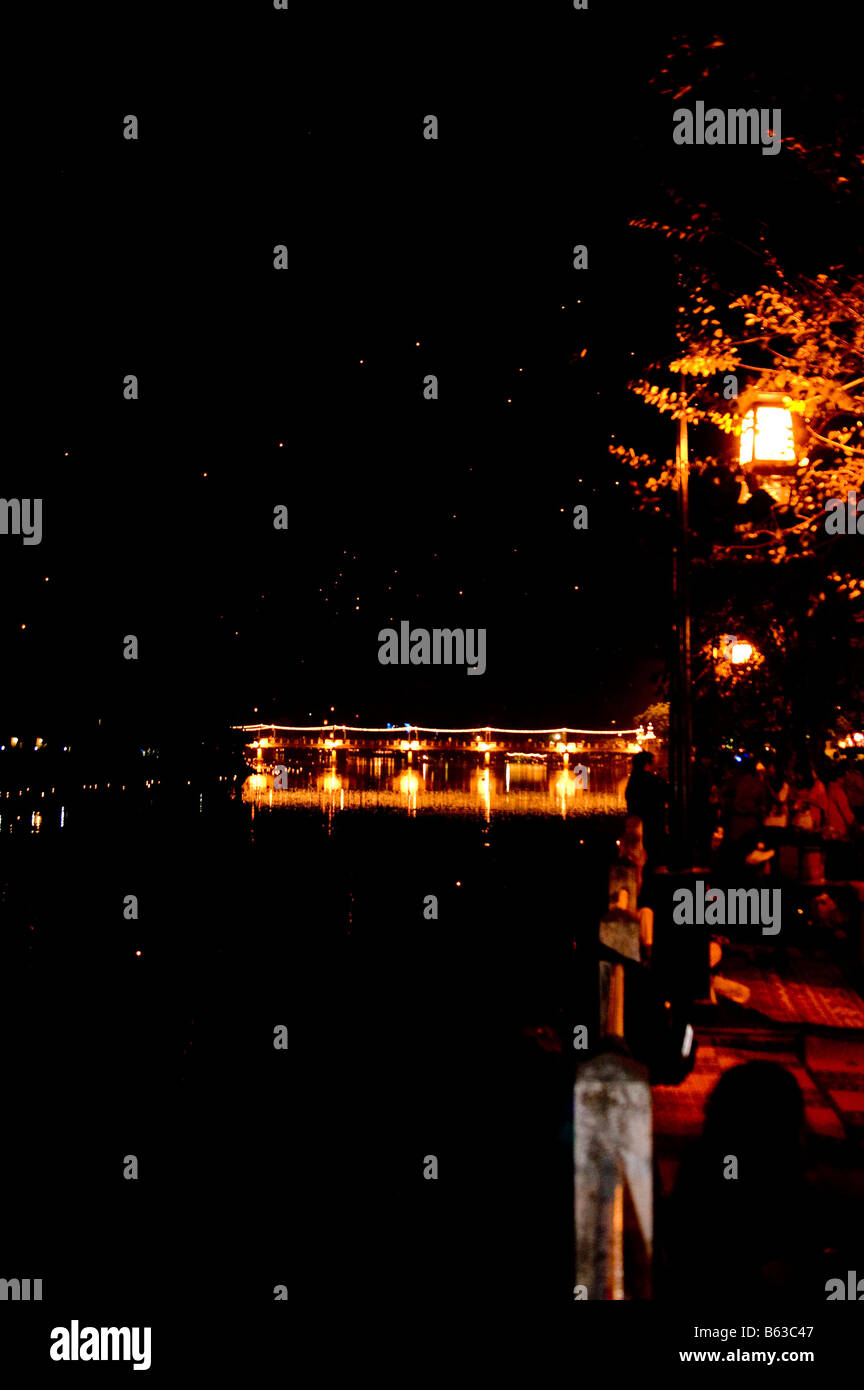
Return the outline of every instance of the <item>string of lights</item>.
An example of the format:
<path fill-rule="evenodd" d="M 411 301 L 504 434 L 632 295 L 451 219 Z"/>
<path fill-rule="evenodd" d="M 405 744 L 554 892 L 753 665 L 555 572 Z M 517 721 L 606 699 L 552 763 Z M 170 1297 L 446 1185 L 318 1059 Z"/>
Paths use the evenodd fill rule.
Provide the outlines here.
<path fill-rule="evenodd" d="M 553 735 L 566 733 L 595 736 L 617 736 L 634 735 L 639 732 L 639 728 L 613 729 L 587 729 L 561 725 L 543 729 L 517 729 L 486 725 L 469 728 L 445 728 L 409 724 L 380 727 L 358 726 L 336 721 L 328 724 L 308 726 L 296 726 L 268 723 L 249 725 L 232 726 L 236 731 L 256 733 L 266 730 L 286 732 L 309 733 L 323 732 L 342 729 L 365 733 L 397 734 L 400 729 L 409 729 L 419 733 L 446 734 L 479 734 L 490 733 L 525 735 Z"/>

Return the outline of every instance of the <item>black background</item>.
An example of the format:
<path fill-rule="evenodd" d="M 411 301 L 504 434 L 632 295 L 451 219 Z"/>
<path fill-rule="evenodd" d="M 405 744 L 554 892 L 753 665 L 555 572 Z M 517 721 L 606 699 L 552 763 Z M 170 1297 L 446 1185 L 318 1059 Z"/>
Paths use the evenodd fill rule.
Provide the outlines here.
<path fill-rule="evenodd" d="M 9 336 L 3 495 L 44 498 L 43 545 L 2 540 L 2 715 L 30 732 L 157 742 L 170 758 L 198 736 L 242 719 L 456 722 L 629 724 L 649 700 L 668 636 L 668 559 L 626 504 L 625 474 L 606 452 L 611 436 L 672 452 L 668 432 L 625 392 L 629 377 L 672 345 L 675 295 L 671 250 L 626 225 L 658 207 L 659 185 L 670 178 L 695 199 L 745 202 L 802 265 L 855 242 L 786 166 L 753 150 L 681 150 L 670 142 L 671 103 L 647 84 L 683 27 L 697 48 L 715 33 L 667 6 L 335 6 L 291 4 L 47 13 L 44 32 L 22 48 L 7 177 L 14 192 L 6 279 L 18 305 Z M 329 992 L 326 930 L 304 958 L 281 961 L 272 940 L 245 978 L 223 956 L 210 974 L 195 970 L 194 933 L 226 940 L 250 912 L 239 865 L 221 866 L 212 845 L 171 844 L 166 823 L 118 826 L 100 845 L 72 845 L 58 893 L 85 946 L 57 948 L 41 973 L 7 952 L 5 978 L 4 1274 L 50 1268 L 50 1322 L 154 1323 L 154 1376 L 207 1375 L 223 1360 L 256 1368 L 253 1384 L 278 1384 L 304 1338 L 325 1364 L 342 1330 L 358 1321 L 380 1357 L 406 1314 L 418 1318 L 426 1344 L 446 1340 L 448 1323 L 544 1307 L 565 1314 L 567 1299 L 549 1300 L 549 1272 L 528 1270 L 530 1181 L 469 1128 L 474 1175 L 448 1209 L 444 1184 L 424 1184 L 422 1214 L 399 1169 L 408 1142 L 381 1071 L 368 1098 L 364 1066 L 388 1056 L 388 1039 L 361 1003 L 365 986 L 429 1017 L 453 978 L 444 943 L 429 981 L 406 981 L 385 949 L 367 981 L 343 957 Z M 856 93 L 854 18 L 837 11 L 762 14 L 741 3 L 716 18 L 735 53 L 721 105 L 782 105 L 785 130 L 803 113 L 826 139 Z M 170 978 L 129 984 L 102 949 L 130 874 L 162 921 L 197 925 Z M 376 632 L 400 622 L 488 628 L 489 671 L 482 681 L 379 667 Z M 317 909 L 297 856 L 283 878 L 258 887 L 260 910 L 309 919 Z M 691 1320 L 649 1309 L 639 1328 L 671 1366 Z M 28 1331 L 39 1311 L 4 1305 L 27 1357 L 43 1357 L 46 1334 Z M 202 1065 L 179 1080 L 177 1034 L 196 1017 Z M 300 1032 L 289 1062 L 269 1047 L 273 1019 Z M 482 1035 L 471 1042 L 479 1087 L 495 1068 Z M 402 901 L 382 873 L 382 916 L 392 930 Z M 122 1181 L 116 1151 L 142 1156 L 142 1182 Z M 489 1127 L 508 1096 L 493 1084 L 480 1108 Z M 604 1346 L 607 1310 L 591 1309 L 596 1349 Z M 572 507 L 589 504 L 589 532 L 573 533 Z M 139 636 L 140 661 L 122 661 L 124 634 Z M 572 270 L 573 245 L 589 246 L 589 271 Z M 438 375 L 440 401 L 422 400 L 425 374 Z M 273 271 L 273 246 L 288 245 L 289 271 Z M 125 374 L 138 375 L 140 400 L 122 400 Z M 289 506 L 288 533 L 271 528 L 276 504 Z M 439 141 L 421 138 L 426 114 L 439 116 Z M 125 114 L 139 116 L 139 141 L 123 140 Z M 507 1230 L 515 1214 L 522 1233 L 509 1264 Z M 288 1283 L 290 1303 L 272 1303 L 273 1284 Z"/>

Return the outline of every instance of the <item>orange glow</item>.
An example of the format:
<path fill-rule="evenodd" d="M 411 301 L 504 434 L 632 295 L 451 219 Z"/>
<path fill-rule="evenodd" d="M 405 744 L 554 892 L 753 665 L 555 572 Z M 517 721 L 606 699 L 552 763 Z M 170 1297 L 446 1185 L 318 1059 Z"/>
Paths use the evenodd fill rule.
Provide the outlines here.
<path fill-rule="evenodd" d="M 565 799 L 575 793 L 577 789 L 581 790 L 581 782 L 578 781 L 575 774 L 567 768 L 558 774 L 554 785 L 556 794 L 559 799 Z"/>
<path fill-rule="evenodd" d="M 477 793 L 483 803 L 485 816 L 488 823 L 491 818 L 491 801 L 492 787 L 490 781 L 490 767 L 484 767 L 478 774 L 476 787 Z"/>
<path fill-rule="evenodd" d="M 760 665 L 764 659 L 755 646 L 749 641 L 734 634 L 723 634 L 711 648 L 711 653 L 714 661 L 718 663 L 718 669 L 722 670 L 722 663 L 728 663 L 732 665 L 741 665 L 753 662 L 754 666 Z"/>
<path fill-rule="evenodd" d="M 781 405 L 758 405 L 745 414 L 742 425 L 740 443 L 739 460 L 740 464 L 757 464 L 761 462 L 794 463 L 796 459 L 791 411 Z"/>

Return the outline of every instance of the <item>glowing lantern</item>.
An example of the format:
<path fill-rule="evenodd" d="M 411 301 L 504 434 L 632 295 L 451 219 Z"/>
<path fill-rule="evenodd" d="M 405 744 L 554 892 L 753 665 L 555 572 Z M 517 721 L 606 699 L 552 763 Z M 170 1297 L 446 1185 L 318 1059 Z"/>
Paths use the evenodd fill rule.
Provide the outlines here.
<path fill-rule="evenodd" d="M 797 468 L 792 412 L 788 407 L 789 397 L 771 393 L 759 395 L 743 416 L 740 439 L 739 462 L 747 471 L 769 474 L 792 474 Z"/>
<path fill-rule="evenodd" d="M 743 665 L 751 662 L 755 665 L 760 665 L 763 660 L 762 655 L 752 643 L 732 634 L 724 634 L 718 639 L 717 644 L 713 646 L 712 653 L 713 659 L 719 668 L 723 662 L 733 665 Z"/>

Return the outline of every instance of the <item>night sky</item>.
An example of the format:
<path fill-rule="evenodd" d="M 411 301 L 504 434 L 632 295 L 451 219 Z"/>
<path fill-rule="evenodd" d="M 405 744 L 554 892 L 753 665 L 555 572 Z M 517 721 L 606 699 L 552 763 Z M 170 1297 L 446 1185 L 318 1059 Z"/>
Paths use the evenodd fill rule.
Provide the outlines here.
<path fill-rule="evenodd" d="M 2 538 L 3 720 L 89 728 L 96 718 L 155 738 L 176 723 L 212 726 L 258 717 L 292 721 L 628 725 L 652 698 L 669 640 L 670 558 L 665 538 L 632 509 L 626 469 L 607 452 L 615 441 L 672 455 L 675 429 L 627 392 L 627 380 L 674 348 L 675 269 L 671 242 L 627 225 L 632 217 L 682 218 L 663 188 L 705 205 L 738 237 L 766 237 L 790 262 L 812 270 L 844 260 L 860 238 L 852 193 L 844 224 L 820 184 L 785 150 L 774 159 L 753 148 L 682 149 L 671 142 L 672 96 L 657 76 L 684 33 L 694 55 L 679 70 L 717 105 L 782 105 L 784 134 L 801 129 L 818 144 L 854 118 L 854 46 L 768 18 L 760 34 L 748 6 L 725 7 L 714 28 L 680 24 L 673 11 L 601 5 L 579 13 L 560 3 L 535 14 L 513 6 L 467 16 L 459 5 L 403 17 L 295 4 L 289 17 L 258 6 L 236 29 L 209 15 L 185 29 L 158 7 L 137 21 L 118 65 L 90 59 L 62 73 L 44 120 L 45 145 L 16 232 L 26 302 L 14 341 L 4 495 L 44 497 L 44 541 L 37 548 Z M 381 668 L 377 631 L 406 619 L 417 626 L 487 628 L 487 674 L 470 681 L 460 668 Z M 121 659 L 125 634 L 139 636 L 139 662 Z M 288 533 L 272 529 L 273 506 L 289 506 Z M 273 245 L 289 246 L 289 271 L 273 270 Z M 122 400 L 125 374 L 138 375 L 140 400 Z M 573 531 L 575 504 L 588 504 L 589 531 Z M 122 139 L 123 116 L 140 119 L 138 142 Z M 438 142 L 421 138 L 427 113 L 440 120 Z M 438 376 L 440 400 L 422 399 L 426 374 Z M 589 269 L 572 269 L 574 245 L 588 246 Z"/>

